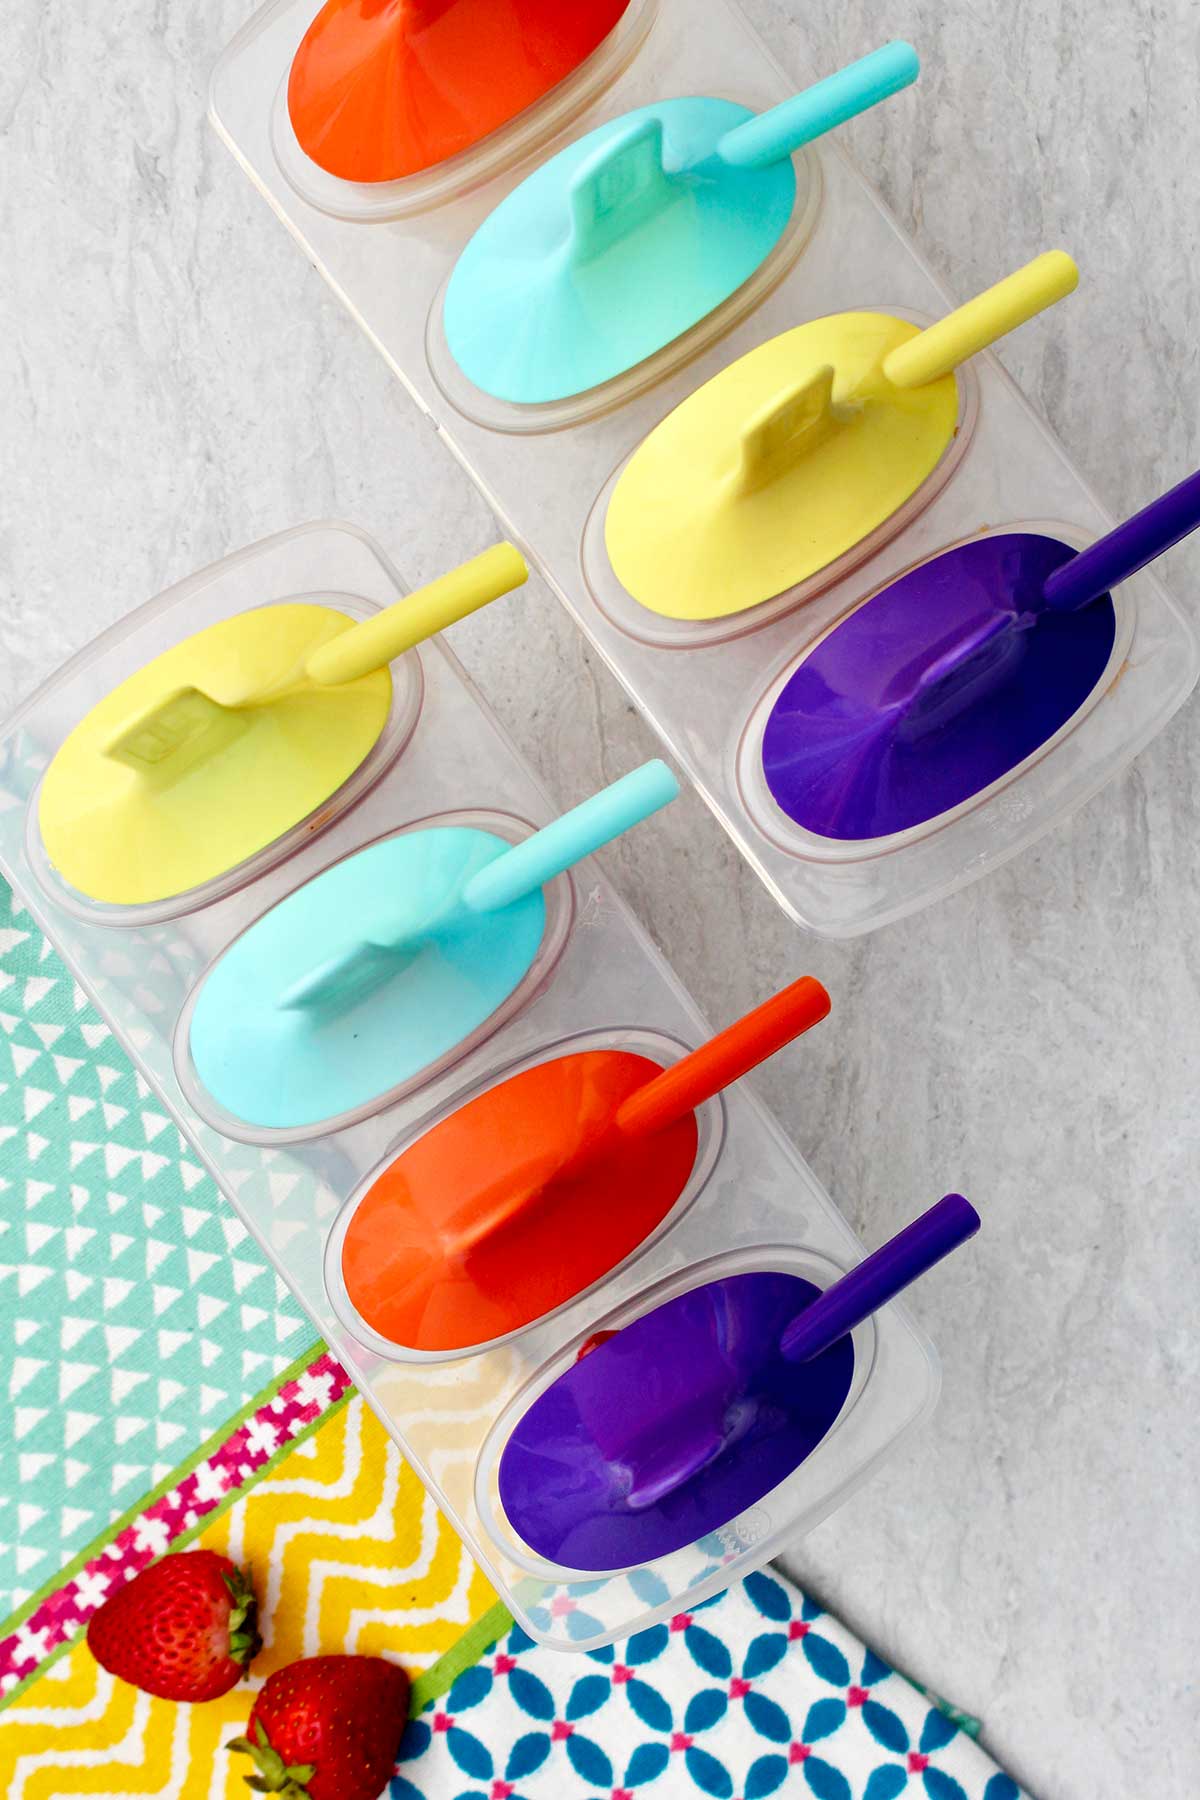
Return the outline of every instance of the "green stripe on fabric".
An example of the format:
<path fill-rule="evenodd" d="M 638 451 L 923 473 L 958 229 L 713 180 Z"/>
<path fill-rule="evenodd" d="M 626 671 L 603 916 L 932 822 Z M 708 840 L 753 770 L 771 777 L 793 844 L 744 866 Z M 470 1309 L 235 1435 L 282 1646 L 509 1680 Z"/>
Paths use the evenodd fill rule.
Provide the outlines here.
<path fill-rule="evenodd" d="M 410 1717 L 416 1717 L 435 1700 L 447 1693 L 461 1674 L 474 1665 L 514 1626 L 513 1617 L 503 1603 L 497 1602 L 467 1629 L 459 1640 L 434 1664 L 413 1682 L 410 1700 Z"/>
<path fill-rule="evenodd" d="M 974 1740 L 978 1739 L 982 1729 L 982 1721 L 915 1681 L 910 1677 L 904 1677 L 914 1687 L 966 1735 Z"/>
<path fill-rule="evenodd" d="M 358 1390 L 351 1386 L 336 1401 L 292 1437 L 265 1463 L 237 1488 L 232 1489 L 192 1527 L 175 1538 L 166 1554 L 173 1554 L 184 1549 L 237 1503 L 254 1486 L 283 1462 L 293 1449 L 317 1431 L 352 1399 Z M 63 1655 L 77 1645 L 82 1634 L 78 1631 L 57 1647 L 14 1688 L 0 1700 L 0 1713 L 47 1671 Z M 280 1386 L 300 1371 L 292 1369 L 279 1377 Z M 265 1404 L 277 1390 L 263 1390 L 266 1398 L 258 1404 Z M 223 1435 L 207 1449 L 218 1448 L 225 1439 Z M 70 1576 L 65 1573 L 57 1585 L 63 1585 Z M 238 1428 L 235 1423 L 226 1437 Z M 315 1354 L 323 1354 L 324 1345 Z"/>

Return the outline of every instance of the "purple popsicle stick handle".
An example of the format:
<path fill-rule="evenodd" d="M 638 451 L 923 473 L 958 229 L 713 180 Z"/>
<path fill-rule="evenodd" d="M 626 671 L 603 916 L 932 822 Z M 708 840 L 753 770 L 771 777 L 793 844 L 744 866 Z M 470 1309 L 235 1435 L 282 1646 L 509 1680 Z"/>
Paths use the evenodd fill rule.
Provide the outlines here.
<path fill-rule="evenodd" d="M 786 1327 L 781 1342 L 781 1354 L 790 1362 L 808 1362 L 835 1343 L 979 1230 L 980 1216 L 962 1195 L 950 1193 L 824 1292 Z"/>
<path fill-rule="evenodd" d="M 1091 602 L 1165 552 L 1200 525 L 1200 471 L 1195 472 L 1125 522 L 1053 571 L 1042 587 L 1045 606 L 1057 611 L 1073 611 Z"/>

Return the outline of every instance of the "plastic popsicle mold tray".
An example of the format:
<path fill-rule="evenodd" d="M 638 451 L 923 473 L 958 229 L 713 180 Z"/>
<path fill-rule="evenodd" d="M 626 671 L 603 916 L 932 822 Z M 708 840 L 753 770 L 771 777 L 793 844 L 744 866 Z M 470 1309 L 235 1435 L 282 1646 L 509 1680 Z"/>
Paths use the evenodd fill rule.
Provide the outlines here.
<path fill-rule="evenodd" d="M 26 821 L 43 767 L 74 723 L 127 671 L 197 629 L 263 598 L 324 591 L 353 597 L 364 612 L 392 603 L 404 589 L 382 553 L 351 526 L 321 525 L 286 531 L 179 585 L 89 645 L 21 708 L 0 734 L 0 866 L 302 1305 L 522 1624 L 538 1639 L 565 1647 L 599 1645 L 738 1579 L 834 1507 L 931 1408 L 937 1387 L 937 1359 L 900 1307 L 876 1319 L 869 1381 L 804 1468 L 803 1483 L 722 1528 L 719 1554 L 709 1542 L 633 1572 L 584 1585 L 531 1573 L 492 1536 L 475 1499 L 485 1441 L 498 1414 L 617 1309 L 644 1307 L 640 1295 L 664 1281 L 690 1283 L 694 1266 L 717 1254 L 790 1256 L 842 1267 L 860 1254 L 854 1236 L 796 1151 L 742 1081 L 705 1110 L 696 1168 L 672 1215 L 614 1273 L 508 1342 L 458 1360 L 399 1363 L 373 1350 L 349 1329 L 325 1286 L 326 1251 L 339 1214 L 395 1151 L 469 1096 L 579 1036 L 626 1049 L 648 1041 L 694 1047 L 711 1034 L 683 989 L 590 859 L 574 872 L 577 913 L 554 972 L 501 1029 L 417 1091 L 330 1134 L 285 1147 L 238 1142 L 200 1119 L 178 1082 L 172 1053 L 180 1019 L 201 974 L 255 918 L 305 880 L 419 813 L 474 809 L 542 824 L 556 813 L 459 666 L 437 639 L 420 647 L 425 702 L 407 750 L 324 833 L 197 910 L 159 923 L 99 924 L 41 884 L 27 855 Z M 574 1608 L 552 1605 L 565 1591 Z"/>
<path fill-rule="evenodd" d="M 682 365 L 661 366 L 656 384 L 617 409 L 555 432 L 519 436 L 482 425 L 457 409 L 440 389 L 428 360 L 427 322 L 456 259 L 480 223 L 544 155 L 633 108 L 681 95 L 713 95 L 762 112 L 829 70 L 795 67 L 786 78 L 728 0 L 702 0 L 703 29 L 693 0 L 665 0 L 647 40 L 589 110 L 540 149 L 477 187 L 450 193 L 419 219 L 380 228 L 339 222 L 302 201 L 279 167 L 271 136 L 273 99 L 316 8 L 315 0 L 271 0 L 231 44 L 214 73 L 211 110 L 220 133 L 447 441 L 512 534 L 549 581 L 781 906 L 796 921 L 827 936 L 852 936 L 904 915 L 984 874 L 1038 838 L 1100 789 L 1151 739 L 1190 692 L 1198 667 L 1193 634 L 1154 576 L 1146 571 L 1123 587 L 1131 629 L 1121 675 L 1058 741 L 1004 785 L 921 840 L 836 860 L 769 829 L 747 804 L 737 767 L 750 717 L 783 668 L 867 593 L 922 557 L 997 525 L 1021 531 L 1029 520 L 1056 519 L 1055 535 L 1083 543 L 1113 523 L 991 353 L 971 359 L 955 451 L 909 505 L 832 568 L 782 601 L 726 621 L 730 635 L 709 642 L 710 621 L 666 620 L 632 604 L 618 611 L 588 546 L 588 581 L 581 566 L 588 519 L 611 477 L 656 424 L 703 381 L 758 345 L 806 321 L 849 310 L 889 313 L 921 323 L 940 317 L 960 298 L 944 290 L 837 144 L 828 138 L 804 153 L 820 170 L 822 203 L 803 251 L 754 309 Z M 1069 302 L 1023 329 L 1045 335 L 1071 329 Z M 922 106 L 921 83 L 894 105 Z"/>

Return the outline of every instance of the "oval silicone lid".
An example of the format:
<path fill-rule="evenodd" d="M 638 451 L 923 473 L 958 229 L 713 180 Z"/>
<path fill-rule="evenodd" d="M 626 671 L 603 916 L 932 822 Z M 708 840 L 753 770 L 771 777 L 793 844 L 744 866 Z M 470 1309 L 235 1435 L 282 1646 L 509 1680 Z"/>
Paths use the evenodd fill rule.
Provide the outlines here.
<path fill-rule="evenodd" d="M 536 102 L 566 78 L 595 51 L 626 13 L 628 0 L 436 0 L 327 0 L 307 31 L 292 63 L 286 95 L 291 123 L 303 152 L 330 174 L 357 183 L 389 182 L 426 170 L 470 148 Z"/>
<path fill-rule="evenodd" d="M 762 769 L 770 795 L 790 820 L 818 836 L 843 840 L 884 838 L 951 811 L 1021 764 L 1067 724 L 1103 680 L 1116 638 L 1116 616 L 1108 595 L 1073 613 L 1047 608 L 1041 593 L 1048 575 L 1077 552 L 1051 536 L 1013 532 L 963 543 L 903 574 L 832 628 L 801 660 L 771 708 L 762 736 Z"/>
<path fill-rule="evenodd" d="M 349 857 L 295 891 L 245 931 L 211 968 L 198 992 L 188 1031 L 191 1060 L 197 1080 L 220 1109 L 254 1127 L 285 1130 L 316 1124 L 354 1111 L 406 1082 L 473 1034 L 507 999 L 530 969 L 542 939 L 547 909 L 540 889 L 494 911 L 468 913 L 455 905 L 467 880 L 510 849 L 508 841 L 490 831 L 450 825 L 403 832 Z"/>
<path fill-rule="evenodd" d="M 779 1345 L 785 1328 L 821 1292 L 813 1283 L 779 1272 L 751 1272 L 709 1282 L 666 1302 L 602 1341 L 544 1391 L 517 1422 L 499 1459 L 499 1498 L 511 1527 L 534 1553 L 563 1568 L 598 1573 L 626 1568 L 677 1552 L 735 1518 L 770 1492 L 807 1458 L 836 1422 L 852 1386 L 855 1352 L 848 1336 L 804 1366 L 784 1361 Z"/>
<path fill-rule="evenodd" d="M 320 604 L 282 603 L 236 615 L 190 637 L 138 670 L 97 704 L 64 741 L 46 772 L 39 795 L 38 822 L 44 851 L 61 878 L 78 892 L 104 904 L 138 905 L 188 892 L 245 861 L 325 803 L 366 759 L 385 728 L 394 691 L 387 667 L 333 687 L 292 679 L 308 655 L 356 624 L 341 611 Z"/>
<path fill-rule="evenodd" d="M 896 513 L 925 484 L 952 442 L 960 407 L 955 370 L 966 359 L 1075 289 L 1079 271 L 1064 251 L 1047 252 L 924 330 L 885 312 L 844 312 L 803 324 L 759 346 L 706 382 L 651 431 L 622 469 L 607 505 L 604 533 L 611 570 L 633 599 L 652 612 L 678 619 L 711 619 L 739 613 L 792 589 L 852 550 Z"/>
<path fill-rule="evenodd" d="M 664 762 L 652 759 L 515 843 L 472 822 L 429 822 L 382 839 L 328 869 L 276 905 L 228 948 L 196 988 L 177 1030 L 176 1067 L 195 1107 L 223 1130 L 309 1134 L 325 1125 L 348 1123 L 466 1049 L 477 1033 L 500 1023 L 529 976 L 534 981 L 564 943 L 570 920 L 558 903 L 548 928 L 546 896 L 562 895 L 556 878 L 678 796 L 679 782 Z M 544 935 L 552 951 L 539 961 Z"/>
<path fill-rule="evenodd" d="M 611 120 L 552 157 L 508 195 L 482 224 L 460 255 L 444 295 L 443 326 L 449 351 L 470 381 L 487 393 L 517 404 L 539 404 L 579 394 L 621 375 L 684 333 L 743 285 L 780 242 L 796 198 L 796 175 L 790 157 L 758 169 L 729 165 L 714 153 L 721 138 L 756 115 L 748 108 L 720 98 L 686 98 L 659 102 Z"/>
<path fill-rule="evenodd" d="M 81 722 L 60 747 L 42 783 L 37 809 L 42 849 L 67 886 L 102 904 L 135 906 L 190 893 L 250 859 L 320 808 L 365 763 L 388 723 L 394 691 L 387 665 L 433 633 L 523 583 L 529 573 L 519 551 L 503 542 L 358 622 L 331 606 L 288 602 L 237 613 L 172 647 L 119 684 Z M 406 678 L 410 732 L 419 710 L 422 683 L 415 663 Z"/>
<path fill-rule="evenodd" d="M 604 387 L 681 338 L 751 281 L 783 239 L 798 207 L 793 154 L 832 128 L 912 83 L 920 69 L 912 46 L 894 41 L 761 114 L 725 98 L 687 97 L 658 101 L 611 120 L 552 157 L 507 196 L 473 235 L 451 274 L 442 303 L 442 327 L 449 352 L 476 389 L 508 403 L 541 407 Z"/>
<path fill-rule="evenodd" d="M 565 1303 L 622 1262 L 662 1224 L 688 1183 L 697 1151 L 697 1123 L 692 1112 L 648 1136 L 626 1135 L 612 1128 L 620 1104 L 662 1072 L 659 1062 L 620 1050 L 596 1049 L 540 1063 L 489 1089 L 434 1126 L 384 1169 L 355 1209 L 340 1250 L 346 1296 L 370 1328 L 396 1344 L 424 1352 L 455 1351 L 507 1336 Z"/>
<path fill-rule="evenodd" d="M 882 387 L 851 409 L 839 410 L 834 382 L 861 392 L 890 350 L 918 336 L 917 326 L 885 313 L 844 313 L 802 325 L 757 347 L 704 384 L 662 421 L 634 452 L 613 489 L 605 521 L 605 544 L 614 573 L 635 601 L 659 615 L 687 619 L 716 618 L 748 609 L 801 582 L 851 549 L 900 507 L 934 470 L 952 439 L 959 411 L 958 384 L 952 374 L 912 389 Z"/>

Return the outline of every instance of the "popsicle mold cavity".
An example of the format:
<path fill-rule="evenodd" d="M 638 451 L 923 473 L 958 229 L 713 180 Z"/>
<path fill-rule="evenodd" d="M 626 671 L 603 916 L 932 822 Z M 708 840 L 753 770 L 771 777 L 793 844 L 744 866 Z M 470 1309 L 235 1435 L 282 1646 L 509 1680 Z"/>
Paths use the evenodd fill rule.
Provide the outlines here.
<path fill-rule="evenodd" d="M 693 1175 L 700 1138 L 693 1112 L 647 1135 L 622 1132 L 617 1117 L 622 1104 L 662 1071 L 653 1057 L 615 1048 L 596 1048 L 540 1062 L 491 1087 L 434 1125 L 385 1168 L 356 1205 L 340 1245 L 340 1271 L 347 1301 L 370 1331 L 405 1350 L 454 1354 L 507 1337 L 570 1301 L 629 1258 L 669 1217 Z"/>
<path fill-rule="evenodd" d="M 346 182 L 378 185 L 412 176 L 464 153 L 544 97 L 584 63 L 624 17 L 631 0 L 444 0 L 327 0 L 309 27 L 293 59 L 287 83 L 287 110 L 300 149 L 324 171 Z"/>
<path fill-rule="evenodd" d="M 760 114 L 732 99 L 695 96 L 658 101 L 606 122 L 544 163 L 497 206 L 464 248 L 431 315 L 428 342 L 430 366 L 452 403 L 481 424 L 517 431 L 555 428 L 625 400 L 756 305 L 803 247 L 821 199 L 819 167 L 814 158 L 792 159 L 821 134 L 915 81 L 920 63 L 910 44 L 893 42 Z"/>
<path fill-rule="evenodd" d="M 415 724 L 421 689 L 418 664 L 400 664 L 395 677 L 384 667 L 337 686 L 321 685 L 306 674 L 306 659 L 351 628 L 355 621 L 333 605 L 297 601 L 268 606 L 223 620 L 184 640 L 129 676 L 82 719 L 54 755 L 39 790 L 36 815 L 41 847 L 54 873 L 72 891 L 104 906 L 145 906 L 195 891 L 239 866 L 326 805 L 368 758 L 387 727 L 394 698 L 409 715 L 404 738 Z"/>
<path fill-rule="evenodd" d="M 956 433 L 961 410 L 957 368 L 969 358 L 1075 289 L 1078 267 L 1064 251 L 1046 252 L 923 330 L 887 313 L 847 312 L 809 322 L 762 344 L 703 385 L 652 431 L 620 470 L 607 505 L 603 534 L 615 581 L 644 609 L 679 620 L 709 620 L 742 613 L 798 588 L 879 534 L 932 479 Z"/>
<path fill-rule="evenodd" d="M 640 607 L 675 620 L 708 620 L 741 613 L 799 585 L 852 550 L 899 510 L 933 474 L 954 438 L 960 411 L 959 381 L 952 373 L 912 388 L 898 388 L 880 376 L 888 352 L 918 336 L 918 326 L 887 314 L 860 312 L 821 318 L 776 337 L 737 360 L 689 396 L 646 437 L 624 466 L 609 498 L 604 524 L 606 552 L 616 579 Z"/>
<path fill-rule="evenodd" d="M 519 405 L 542 405 L 601 387 L 673 342 L 727 300 L 760 268 L 784 236 L 797 201 L 797 174 L 789 156 L 760 168 L 732 166 L 716 153 L 723 138 L 756 115 L 729 99 L 689 98 L 658 102 L 606 123 L 547 161 L 501 202 L 464 248 L 443 295 L 442 322 L 449 352 L 469 381 L 488 394 Z"/>
<path fill-rule="evenodd" d="M 177 1043 L 176 1066 L 197 1110 L 228 1134 L 270 1141 L 273 1135 L 310 1136 L 352 1121 L 428 1077 L 500 1023 L 565 942 L 570 916 L 569 885 L 564 878 L 493 910 L 477 911 L 463 904 L 463 889 L 510 848 L 516 822 L 487 819 L 470 823 L 431 824 L 390 836 L 332 866 L 288 896 L 247 929 L 207 972 L 184 1014 Z"/>
<path fill-rule="evenodd" d="M 890 837 L 931 822 L 971 801 L 1038 753 L 1079 715 L 1104 684 L 1117 642 L 1117 614 L 1108 595 L 1075 612 L 1057 612 L 1045 604 L 1042 588 L 1050 574 L 1076 554 L 1071 547 L 1049 536 L 1014 532 L 968 541 L 909 571 L 857 607 L 807 651 L 777 692 L 761 735 L 761 768 L 770 797 L 792 823 L 821 838 L 856 841 Z"/>
<path fill-rule="evenodd" d="M 534 1554 L 559 1567 L 583 1573 L 614 1571 L 670 1555 L 732 1521 L 783 1482 L 818 1446 L 839 1418 L 854 1379 L 855 1349 L 847 1337 L 804 1366 L 786 1363 L 779 1348 L 786 1327 L 821 1290 L 796 1275 L 761 1270 L 714 1280 L 667 1301 L 598 1344 L 546 1388 L 517 1422 L 499 1458 L 499 1499 L 509 1525 Z"/>

